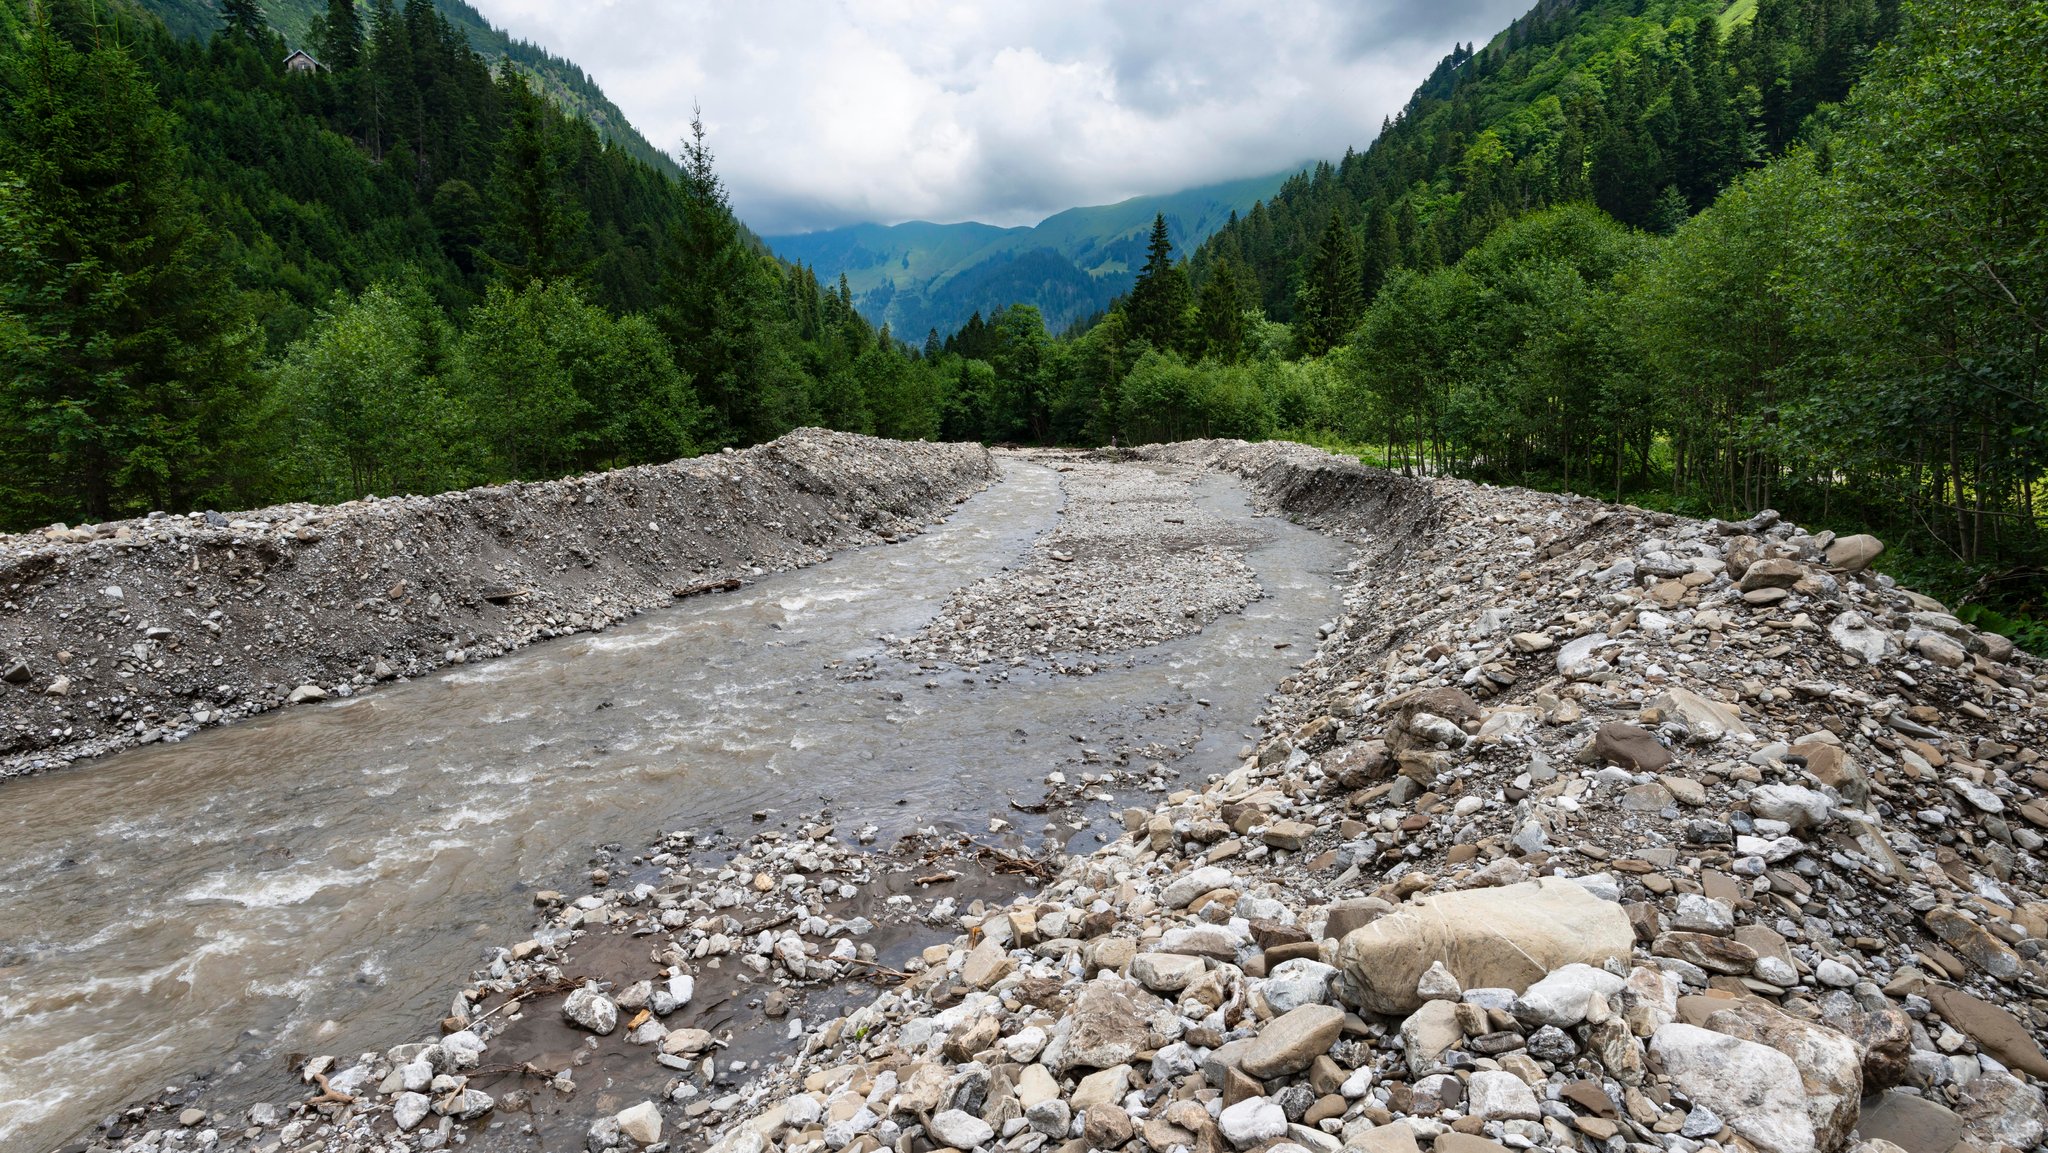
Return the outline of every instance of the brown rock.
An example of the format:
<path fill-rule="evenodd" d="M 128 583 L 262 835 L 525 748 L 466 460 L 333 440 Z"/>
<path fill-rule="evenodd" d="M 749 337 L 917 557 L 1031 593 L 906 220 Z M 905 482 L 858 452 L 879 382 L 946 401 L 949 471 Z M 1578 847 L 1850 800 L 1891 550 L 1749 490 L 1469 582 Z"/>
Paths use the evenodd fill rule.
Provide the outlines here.
<path fill-rule="evenodd" d="M 2007 1066 L 2048 1080 L 2048 1059 L 2037 1039 L 2008 1011 L 1961 990 L 1931 985 L 1925 992 L 1926 997 L 1950 1024 L 1977 1040 L 1980 1045 Z"/>
<path fill-rule="evenodd" d="M 1589 1079 L 1581 1079 L 1570 1083 L 1560 1090 L 1560 1096 L 1577 1108 L 1600 1117 L 1613 1118 L 1619 1115 L 1614 1103 L 1596 1081 Z"/>
<path fill-rule="evenodd" d="M 957 1062 L 966 1062 L 972 1060 L 974 1055 L 991 1047 L 1000 1035 L 1000 1023 L 995 1016 L 982 1016 L 949 1036 L 943 1050 L 948 1059 Z"/>
<path fill-rule="evenodd" d="M 1963 1125 L 1961 1118 L 1944 1106 L 1919 1094 L 1888 1091 L 1871 1098 L 1863 1107 L 1857 1126 L 1858 1133 L 1866 1140 L 1887 1140 L 1910 1153 L 1947 1153 L 1961 1137 Z"/>
<path fill-rule="evenodd" d="M 1315 833 L 1315 826 L 1304 822 L 1289 820 L 1280 820 L 1267 825 L 1262 836 L 1267 846 L 1287 851 L 1300 851 Z"/>
<path fill-rule="evenodd" d="M 1665 932 L 1652 941 L 1652 955 L 1672 957 L 1686 961 L 1710 972 L 1733 975 L 1746 974 L 1753 970 L 1758 956 L 1754 949 L 1736 940 L 1691 932 Z"/>
<path fill-rule="evenodd" d="M 1262 1079 L 1299 1073 L 1308 1068 L 1316 1057 L 1324 1055 L 1341 1034 L 1344 1016 L 1342 1008 L 1326 1005 L 1303 1005 L 1266 1024 L 1244 1053 L 1240 1066 L 1247 1075 Z"/>
<path fill-rule="evenodd" d="M 1598 729 L 1589 747 L 1589 755 L 1596 762 L 1616 765 L 1634 771 L 1655 771 L 1672 764 L 1673 756 L 1653 734 L 1636 726 L 1618 722 L 1609 722 Z"/>
<path fill-rule="evenodd" d="M 1818 742 L 1795 745 L 1791 753 L 1805 758 L 1808 773 L 1821 784 L 1835 790 L 1849 807 L 1861 809 L 1868 805 L 1869 781 L 1853 759 L 1839 746 Z"/>
<path fill-rule="evenodd" d="M 1885 546 L 1877 537 L 1866 534 L 1857 534 L 1838 538 L 1830 544 L 1825 553 L 1827 563 L 1835 568 L 1850 572 L 1863 571 L 1884 551 Z"/>
<path fill-rule="evenodd" d="M 968 956 L 962 970 L 962 982 L 972 989 L 986 989 L 1008 974 L 1014 967 L 1014 962 L 1008 955 L 1003 945 L 992 939 L 984 939 Z"/>
<path fill-rule="evenodd" d="M 1103 1149 L 1119 1148 L 1129 1142 L 1134 1133 L 1134 1125 L 1128 1113 L 1119 1106 L 1111 1104 L 1090 1105 L 1086 1111 L 1083 1134 L 1085 1140 L 1093 1147 Z"/>
<path fill-rule="evenodd" d="M 1505 1146 L 1482 1137 L 1454 1132 L 1440 1134 L 1436 1139 L 1433 1146 L 1435 1153 L 1507 1153 Z"/>
<path fill-rule="evenodd" d="M 1865 1094 L 1873 1093 L 1904 1083 L 1912 1051 L 1911 1021 L 1902 1010 L 1889 1006 L 1876 1011 L 1859 1015 L 1851 1035 L 1863 1053 L 1862 1063 Z"/>
<path fill-rule="evenodd" d="M 1619 1126 L 1615 1121 L 1596 1117 L 1582 1117 L 1574 1117 L 1574 1123 L 1579 1130 L 1596 1141 L 1604 1142 L 1619 1133 Z"/>
<path fill-rule="evenodd" d="M 1795 561 L 1781 558 L 1766 558 L 1754 562 L 1744 572 L 1737 586 L 1744 593 L 1764 588 L 1789 588 L 1806 575 L 1804 568 Z"/>
<path fill-rule="evenodd" d="M 1980 924 L 1952 907 L 1938 906 L 1925 913 L 1923 920 L 1928 928 L 1971 964 L 2000 980 L 2011 981 L 2020 976 L 2022 965 L 2019 956 Z"/>
<path fill-rule="evenodd" d="M 1415 1130 L 1408 1124 L 1380 1124 L 1357 1136 L 1348 1147 L 1362 1153 L 1419 1153 L 1419 1147 L 1415 1138 Z M 1443 1148 L 1443 1137 L 1439 1137 L 1436 1142 L 1439 1148 Z"/>
<path fill-rule="evenodd" d="M 1321 1096 L 1305 1112 L 1301 1123 L 1312 1128 L 1316 1127 L 1322 1120 L 1342 1117 L 1348 1109 L 1348 1102 L 1340 1095 L 1332 1093 Z"/>
<path fill-rule="evenodd" d="M 1339 900 L 1327 906 L 1324 934 L 1325 939 L 1341 940 L 1350 933 L 1393 911 L 1395 907 L 1387 901 L 1372 897 Z"/>

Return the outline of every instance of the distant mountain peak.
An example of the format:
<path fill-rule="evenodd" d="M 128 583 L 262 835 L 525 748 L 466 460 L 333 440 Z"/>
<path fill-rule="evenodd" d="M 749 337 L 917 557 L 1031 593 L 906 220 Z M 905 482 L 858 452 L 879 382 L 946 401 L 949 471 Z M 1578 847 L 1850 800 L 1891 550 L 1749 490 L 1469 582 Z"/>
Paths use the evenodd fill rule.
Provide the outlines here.
<path fill-rule="evenodd" d="M 865 223 L 812 232 L 763 238 L 776 255 L 811 267 L 828 284 L 845 274 L 857 308 L 873 323 L 888 322 L 897 334 L 956 331 L 975 311 L 987 316 L 1016 302 L 1037 305 L 1053 332 L 1100 311 L 1132 285 L 1154 216 L 1165 215 L 1177 250 L 1188 252 L 1237 214 L 1277 192 L 1290 173 L 1276 173 L 1158 195 L 1136 196 L 1111 204 L 1071 208 L 1052 214 L 1033 226 L 1001 227 L 973 221 L 946 224 L 915 220 L 892 225 Z"/>

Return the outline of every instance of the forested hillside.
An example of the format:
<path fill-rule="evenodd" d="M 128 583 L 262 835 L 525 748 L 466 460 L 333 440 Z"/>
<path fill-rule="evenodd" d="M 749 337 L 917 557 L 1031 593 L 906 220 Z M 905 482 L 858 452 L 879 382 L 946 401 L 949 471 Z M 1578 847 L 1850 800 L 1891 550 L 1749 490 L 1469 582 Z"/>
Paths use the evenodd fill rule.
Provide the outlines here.
<path fill-rule="evenodd" d="M 1191 267 L 1198 283 L 1220 262 L 1234 262 L 1272 320 L 1305 322 L 1323 344 L 1356 321 L 1357 294 L 1303 293 L 1336 259 L 1355 264 L 1367 299 L 1396 267 L 1427 269 L 1454 262 L 1509 219 L 1549 205 L 1589 201 L 1631 227 L 1664 233 L 1707 204 L 1736 175 L 1786 148 L 1814 109 L 1844 97 L 1865 54 L 1896 22 L 1896 0 L 1776 0 L 1728 5 L 1721 0 L 1544 0 L 1477 52 L 1463 45 L 1445 58 L 1368 149 L 1294 177 L 1275 197 L 1195 252 Z"/>
<path fill-rule="evenodd" d="M 158 21 L 79 0 L 0 0 L 0 525 L 17 529 L 55 521 L 452 487 L 650 460 L 767 438 L 805 422 L 913 437 L 937 432 L 938 386 L 913 356 L 857 316 L 846 297 L 767 257 L 731 214 L 703 137 L 682 143 L 687 163 L 677 177 L 649 165 L 541 98 L 518 68 L 492 68 L 429 0 L 376 0 L 363 20 L 346 0 L 335 3 L 322 45 L 332 72 L 286 74 L 283 44 L 254 2 L 231 0 L 227 26 L 205 43 L 174 36 Z"/>
<path fill-rule="evenodd" d="M 493 68 L 508 60 L 556 104 L 591 123 L 605 140 L 656 167 L 674 174 L 675 160 L 644 138 L 577 64 L 551 54 L 539 46 L 507 35 L 464 0 L 434 0 L 433 6 Z M 330 40 L 334 5 L 330 0 L 258 0 L 258 8 L 267 22 L 293 48 L 303 48 L 324 60 Z M 204 42 L 222 27 L 221 6 L 214 0 L 117 0 L 156 15 L 174 35 Z M 373 0 L 344 0 L 360 22 L 373 16 Z"/>
<path fill-rule="evenodd" d="M 1161 227 L 1133 291 L 1087 334 L 1028 351 L 1038 374 L 1007 392 L 1040 397 L 1049 436 L 1090 442 L 1282 435 L 1351 446 L 1397 467 L 1580 491 L 1701 514 L 1743 515 L 1772 505 L 1808 523 L 1877 531 L 1894 545 L 1885 563 L 2048 650 L 2048 629 L 2017 622 L 2040 611 L 2048 546 L 2037 496 L 2048 463 L 2042 353 L 2048 337 L 2048 4 L 2040 0 L 1762 0 L 1728 7 L 1692 0 L 1547 0 L 1488 45 L 1451 54 L 1369 149 L 1304 175 L 1183 260 Z M 1004 316 L 954 340 L 1001 381 L 1017 360 Z"/>

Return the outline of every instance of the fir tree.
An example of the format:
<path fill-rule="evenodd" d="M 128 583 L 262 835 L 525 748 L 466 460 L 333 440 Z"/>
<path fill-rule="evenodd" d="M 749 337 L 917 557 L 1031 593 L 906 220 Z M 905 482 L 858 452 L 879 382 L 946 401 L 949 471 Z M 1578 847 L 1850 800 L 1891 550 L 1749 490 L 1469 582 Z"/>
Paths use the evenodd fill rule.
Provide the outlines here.
<path fill-rule="evenodd" d="M 324 64 L 337 73 L 352 70 L 361 62 L 363 31 L 354 0 L 328 0 L 327 12 L 322 29 L 323 34 L 320 44 Z"/>
<path fill-rule="evenodd" d="M 1244 311 L 1240 296 L 1240 284 L 1234 261 L 1225 260 L 1219 264 L 1202 288 L 1197 318 L 1197 327 L 1203 355 L 1226 364 L 1236 364 L 1243 357 Z"/>
<path fill-rule="evenodd" d="M 246 402 L 256 346 L 224 261 L 183 179 L 172 120 L 124 47 L 103 40 L 82 51 L 61 38 L 44 8 L 0 61 L 0 367 L 0 520 L 20 523 L 82 513 L 96 519 L 160 508 L 182 510 L 215 491 L 225 468 L 222 443 Z"/>
<path fill-rule="evenodd" d="M 1168 228 L 1162 214 L 1156 214 L 1147 247 L 1147 259 L 1130 294 L 1126 308 L 1133 334 L 1164 350 L 1179 345 L 1190 293 L 1185 271 L 1172 261 L 1172 245 Z"/>
<path fill-rule="evenodd" d="M 1342 342 L 1361 317 L 1365 302 L 1364 283 L 1357 241 L 1336 210 L 1332 209 L 1311 264 L 1305 269 L 1296 307 L 1297 321 L 1296 337 L 1304 350 L 1313 355 L 1320 354 Z"/>
<path fill-rule="evenodd" d="M 243 38 L 253 43 L 262 43 L 269 35 L 269 24 L 258 0 L 221 0 L 220 11 L 223 29 L 227 34 Z"/>

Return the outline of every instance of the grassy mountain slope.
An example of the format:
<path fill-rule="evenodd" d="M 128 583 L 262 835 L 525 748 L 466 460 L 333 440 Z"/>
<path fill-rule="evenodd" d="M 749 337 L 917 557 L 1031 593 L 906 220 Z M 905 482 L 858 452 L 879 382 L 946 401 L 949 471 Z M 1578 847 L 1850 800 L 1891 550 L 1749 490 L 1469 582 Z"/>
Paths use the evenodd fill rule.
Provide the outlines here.
<path fill-rule="evenodd" d="M 1067 209 L 1031 227 L 1000 228 L 975 222 L 944 224 L 916 221 L 890 226 L 864 224 L 804 234 L 767 237 L 778 256 L 811 266 L 827 284 L 844 274 L 859 310 L 873 322 L 889 322 L 897 334 L 912 339 L 932 328 L 951 333 L 977 311 L 987 315 L 1016 302 L 1037 305 L 1055 332 L 1102 309 L 1131 286 L 1154 215 L 1164 214 L 1177 245 L 1195 245 L 1280 188 L 1283 177 L 1277 174 L 1194 188 L 1167 195 L 1134 197 L 1114 204 Z"/>
<path fill-rule="evenodd" d="M 581 67 L 527 41 L 516 39 L 492 25 L 480 12 L 462 0 L 434 0 L 435 8 L 466 35 L 477 52 L 493 64 L 507 59 L 557 105 L 592 124 L 607 141 L 662 171 L 675 174 L 675 160 L 641 135 Z M 138 6 L 158 16 L 174 34 L 192 38 L 210 37 L 220 24 L 215 0 L 133 0 Z M 313 47 L 308 43 L 314 20 L 326 10 L 324 0 L 260 0 L 273 28 L 295 47 Z M 360 3 L 366 25 L 369 19 L 367 5 Z"/>

